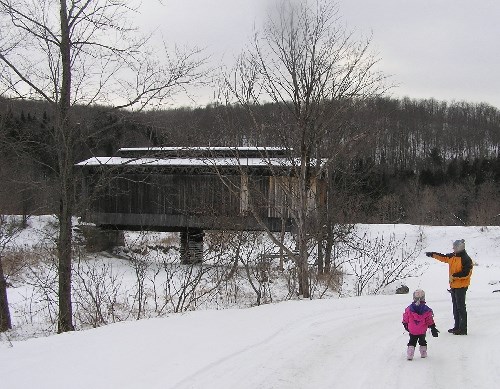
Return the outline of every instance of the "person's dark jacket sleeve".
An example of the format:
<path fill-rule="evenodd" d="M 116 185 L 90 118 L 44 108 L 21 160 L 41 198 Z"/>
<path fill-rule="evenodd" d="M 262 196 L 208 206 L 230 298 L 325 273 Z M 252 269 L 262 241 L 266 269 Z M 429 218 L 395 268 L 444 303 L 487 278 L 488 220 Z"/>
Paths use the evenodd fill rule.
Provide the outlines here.
<path fill-rule="evenodd" d="M 439 259 L 435 257 L 451 258 L 455 255 L 452 253 L 444 254 L 437 252 L 426 252 L 426 255 L 435 259 Z"/>

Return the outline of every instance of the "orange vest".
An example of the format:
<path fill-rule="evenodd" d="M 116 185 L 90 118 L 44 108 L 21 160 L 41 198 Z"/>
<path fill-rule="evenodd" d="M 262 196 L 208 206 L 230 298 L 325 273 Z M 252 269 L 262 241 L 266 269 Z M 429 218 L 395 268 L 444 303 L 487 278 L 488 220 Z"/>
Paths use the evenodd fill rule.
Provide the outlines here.
<path fill-rule="evenodd" d="M 437 253 L 433 253 L 432 257 L 442 262 L 448 263 L 449 267 L 449 277 L 453 276 L 453 274 L 458 273 L 462 271 L 462 258 L 456 254 L 452 254 L 447 256 Z M 472 262 L 471 267 L 469 273 L 462 277 L 454 277 L 453 281 L 449 284 L 451 288 L 459 288 L 468 287 L 470 284 L 470 280 L 472 272 Z"/>

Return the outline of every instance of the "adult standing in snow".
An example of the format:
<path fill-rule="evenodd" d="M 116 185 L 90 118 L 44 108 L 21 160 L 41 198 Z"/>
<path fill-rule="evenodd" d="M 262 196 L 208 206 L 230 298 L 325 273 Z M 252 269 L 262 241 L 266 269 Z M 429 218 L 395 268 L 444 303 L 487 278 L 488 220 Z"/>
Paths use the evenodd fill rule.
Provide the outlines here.
<path fill-rule="evenodd" d="M 456 335 L 467 335 L 467 323 L 466 294 L 470 281 L 473 265 L 472 261 L 465 249 L 465 239 L 458 239 L 453 244 L 453 253 L 447 254 L 442 254 L 434 252 L 426 252 L 426 255 L 442 262 L 448 263 L 449 267 L 449 275 L 450 291 L 453 305 L 454 327 L 447 331 Z"/>

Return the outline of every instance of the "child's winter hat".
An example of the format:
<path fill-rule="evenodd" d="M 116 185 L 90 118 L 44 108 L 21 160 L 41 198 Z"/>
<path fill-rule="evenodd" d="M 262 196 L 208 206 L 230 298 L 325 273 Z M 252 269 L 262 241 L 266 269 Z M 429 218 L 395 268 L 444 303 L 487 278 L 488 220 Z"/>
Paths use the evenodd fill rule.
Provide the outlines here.
<path fill-rule="evenodd" d="M 465 250 L 465 240 L 463 239 L 458 239 L 460 240 L 455 240 L 453 243 L 453 248 L 456 253 L 458 253 Z"/>
<path fill-rule="evenodd" d="M 418 305 L 421 303 L 425 303 L 425 293 L 423 290 L 419 289 L 418 289 L 413 292 L 413 300 L 416 305 Z"/>

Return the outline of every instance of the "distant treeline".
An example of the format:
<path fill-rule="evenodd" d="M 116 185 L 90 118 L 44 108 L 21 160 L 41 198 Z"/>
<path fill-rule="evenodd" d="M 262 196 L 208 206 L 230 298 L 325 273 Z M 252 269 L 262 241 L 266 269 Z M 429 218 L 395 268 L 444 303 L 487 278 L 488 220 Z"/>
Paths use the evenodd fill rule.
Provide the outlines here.
<path fill-rule="evenodd" d="M 372 135 L 330 174 L 339 220 L 351 222 L 490 225 L 500 223 L 500 203 L 500 110 L 488 105 L 430 100 L 375 98 L 367 101 L 352 102 L 339 120 L 339 125 L 350 126 Z M 75 153 L 75 162 L 96 155 L 112 155 L 119 147 L 150 146 L 284 146 L 277 130 L 287 121 L 273 104 L 253 107 L 251 116 L 245 107 L 216 105 L 193 109 L 183 108 L 135 113 L 111 110 L 106 107 L 78 107 L 73 113 L 74 127 L 81 137 L 81 145 Z M 51 134 L 54 118 L 49 106 L 43 102 L 0 99 L 0 211 L 6 213 L 47 213 L 55 210 L 52 180 L 57 174 L 56 149 Z M 319 152 L 322 157 L 329 158 L 328 141 Z M 293 147 L 293 140 L 286 145 Z"/>

